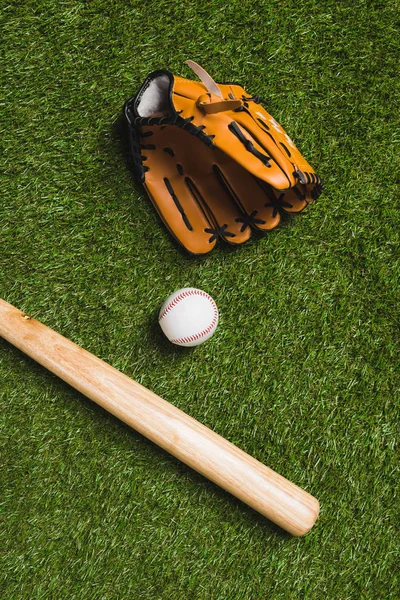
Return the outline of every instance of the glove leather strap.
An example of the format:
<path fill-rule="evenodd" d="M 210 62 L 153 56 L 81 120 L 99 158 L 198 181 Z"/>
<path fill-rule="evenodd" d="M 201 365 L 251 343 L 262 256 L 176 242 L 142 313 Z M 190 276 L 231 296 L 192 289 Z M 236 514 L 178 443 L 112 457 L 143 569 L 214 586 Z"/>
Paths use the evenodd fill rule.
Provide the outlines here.
<path fill-rule="evenodd" d="M 229 110 L 234 110 L 241 107 L 243 103 L 241 99 L 234 99 L 224 98 L 220 89 L 212 78 L 202 67 L 192 60 L 187 60 L 186 63 L 196 74 L 201 80 L 209 92 L 200 96 L 197 101 L 196 105 L 208 114 L 213 114 Z"/>
<path fill-rule="evenodd" d="M 191 60 L 185 60 L 186 64 L 191 68 L 204 84 L 208 91 L 208 92 L 221 98 L 223 98 L 222 93 L 218 86 L 213 79 L 200 65 L 195 62 Z"/>
<path fill-rule="evenodd" d="M 242 106 L 242 100 L 238 99 L 221 99 L 210 94 L 204 94 L 199 97 L 196 103 L 198 107 L 205 111 L 208 114 L 213 114 L 224 111 L 234 110 Z"/>

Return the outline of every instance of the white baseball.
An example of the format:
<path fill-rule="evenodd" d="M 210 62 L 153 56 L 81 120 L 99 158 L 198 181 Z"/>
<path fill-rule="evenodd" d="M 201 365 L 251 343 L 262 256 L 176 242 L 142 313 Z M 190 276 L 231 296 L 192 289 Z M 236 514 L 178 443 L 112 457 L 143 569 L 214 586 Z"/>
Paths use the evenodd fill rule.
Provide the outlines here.
<path fill-rule="evenodd" d="M 181 346 L 190 347 L 198 345 L 210 338 L 214 334 L 218 321 L 218 310 L 216 304 L 209 294 L 201 290 L 194 288 L 182 288 L 169 296 L 161 307 L 159 314 L 159 323 L 166 337 L 173 343 Z"/>

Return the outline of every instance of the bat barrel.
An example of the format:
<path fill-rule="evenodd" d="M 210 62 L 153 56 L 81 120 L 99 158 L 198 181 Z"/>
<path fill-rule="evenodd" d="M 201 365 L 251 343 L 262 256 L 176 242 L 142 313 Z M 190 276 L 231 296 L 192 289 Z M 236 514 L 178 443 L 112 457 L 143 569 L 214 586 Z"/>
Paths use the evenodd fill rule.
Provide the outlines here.
<path fill-rule="evenodd" d="M 294 535 L 302 535 L 309 531 L 318 517 L 319 503 L 314 497 L 272 470 L 177 408 L 100 359 L 36 320 L 29 317 L 0 298 L 0 335 L 5 339 L 73 387 L 164 449 L 286 530 Z"/>

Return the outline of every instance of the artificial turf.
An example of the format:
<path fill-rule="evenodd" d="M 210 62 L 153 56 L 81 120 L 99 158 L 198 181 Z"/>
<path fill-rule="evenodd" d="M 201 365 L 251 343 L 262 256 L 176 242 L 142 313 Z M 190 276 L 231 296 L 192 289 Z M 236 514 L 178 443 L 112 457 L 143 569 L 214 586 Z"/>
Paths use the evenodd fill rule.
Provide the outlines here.
<path fill-rule="evenodd" d="M 396 599 L 400 594 L 396 570 L 398 517 L 396 438 L 399 412 L 399 230 L 399 6 L 397 2 L 289 0 L 253 1 L 37 1 L 3 2 L 1 20 L 0 295 L 145 385 L 315 495 L 321 502 L 321 516 L 310 533 L 301 539 L 289 535 L 128 428 L 9 345 L 0 340 L 1 462 L 0 598 L 7 600 L 211 599 L 216 600 L 290 599 Z M 149 71 L 162 67 L 188 77 L 187 57 L 198 61 L 219 81 L 240 81 L 249 93 L 260 94 L 325 182 L 327 191 L 302 214 L 285 219 L 279 228 L 234 249 L 222 244 L 206 258 L 187 256 L 168 235 L 129 169 L 119 117 L 123 102 L 135 92 Z M 158 308 L 171 291 L 186 286 L 203 288 L 215 298 L 220 311 L 220 326 L 211 340 L 195 349 L 174 348 L 161 336 L 156 317 Z"/>

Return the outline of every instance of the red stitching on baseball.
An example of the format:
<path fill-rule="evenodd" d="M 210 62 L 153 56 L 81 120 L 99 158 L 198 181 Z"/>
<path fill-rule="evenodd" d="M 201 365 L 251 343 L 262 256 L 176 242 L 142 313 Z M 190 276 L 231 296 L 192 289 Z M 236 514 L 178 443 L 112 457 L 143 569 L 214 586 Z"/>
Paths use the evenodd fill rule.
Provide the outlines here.
<path fill-rule="evenodd" d="M 212 321 L 210 325 L 204 330 L 196 334 L 187 337 L 170 340 L 174 343 L 186 343 L 190 342 L 195 341 L 203 337 L 212 331 L 217 322 L 218 314 L 216 310 L 214 310 L 214 316 Z"/>
<path fill-rule="evenodd" d="M 180 301 L 186 297 L 196 295 L 202 296 L 208 298 L 212 304 L 215 312 L 216 311 L 216 307 L 215 303 L 211 297 L 207 293 L 200 290 L 187 290 L 182 292 L 167 305 L 159 317 L 159 320 L 163 319 L 169 311 L 176 306 Z"/>
<path fill-rule="evenodd" d="M 168 304 L 160 315 L 159 320 L 163 319 L 180 301 L 189 296 L 199 295 L 207 298 L 211 302 L 213 309 L 214 313 L 213 318 L 211 324 L 207 328 L 200 332 L 186 337 L 171 340 L 172 343 L 180 344 L 189 342 L 196 341 L 210 333 L 216 324 L 218 319 L 218 311 L 215 303 L 213 299 L 206 292 L 195 290 L 188 290 L 183 292 L 182 292 Z"/>

